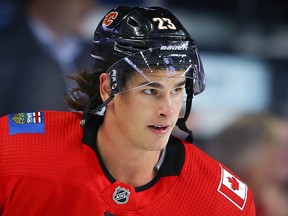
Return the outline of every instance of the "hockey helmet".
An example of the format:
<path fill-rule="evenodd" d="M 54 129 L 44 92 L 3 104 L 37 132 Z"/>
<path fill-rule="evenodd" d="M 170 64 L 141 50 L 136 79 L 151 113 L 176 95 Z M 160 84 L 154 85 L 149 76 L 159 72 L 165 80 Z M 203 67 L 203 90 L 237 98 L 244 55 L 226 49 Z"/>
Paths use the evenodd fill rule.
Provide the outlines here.
<path fill-rule="evenodd" d="M 106 71 L 109 76 L 112 92 L 109 99 L 96 109 L 103 108 L 113 98 L 115 94 L 132 90 L 140 86 L 134 86 L 127 89 L 126 82 L 132 74 L 137 74 L 143 76 L 149 84 L 154 81 L 158 75 L 159 79 L 168 78 L 173 78 L 177 77 L 186 78 L 186 109 L 184 117 L 181 121 L 185 124 L 191 109 L 192 97 L 204 91 L 205 87 L 205 76 L 201 60 L 195 42 L 181 23 L 170 11 L 160 7 L 146 7 L 148 8 L 119 6 L 108 12 L 100 22 L 94 33 L 93 46 L 91 54 L 94 61 L 94 68 Z M 159 76 L 159 70 L 163 73 Z M 153 79 L 149 78 L 153 75 Z"/>

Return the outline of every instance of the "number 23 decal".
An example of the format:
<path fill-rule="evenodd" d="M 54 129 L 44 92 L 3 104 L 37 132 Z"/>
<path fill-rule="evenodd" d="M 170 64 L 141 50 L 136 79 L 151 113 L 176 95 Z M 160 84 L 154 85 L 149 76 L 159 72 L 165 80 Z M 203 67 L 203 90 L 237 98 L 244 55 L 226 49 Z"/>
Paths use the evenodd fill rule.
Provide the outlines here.
<path fill-rule="evenodd" d="M 154 18 L 153 19 L 154 22 L 158 22 L 158 29 L 162 29 L 161 30 L 165 29 L 169 29 L 176 30 L 176 27 L 169 18 L 156 18 L 158 17 Z"/>

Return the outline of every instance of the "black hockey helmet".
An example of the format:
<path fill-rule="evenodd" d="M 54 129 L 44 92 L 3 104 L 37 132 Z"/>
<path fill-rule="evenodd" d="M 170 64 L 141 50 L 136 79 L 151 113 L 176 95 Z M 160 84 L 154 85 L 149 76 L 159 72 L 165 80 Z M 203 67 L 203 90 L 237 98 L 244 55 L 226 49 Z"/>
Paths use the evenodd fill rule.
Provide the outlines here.
<path fill-rule="evenodd" d="M 188 131 L 185 122 L 189 115 L 193 96 L 202 92 L 205 88 L 205 79 L 203 67 L 197 49 L 195 42 L 181 23 L 170 11 L 160 7 L 150 7 L 146 8 L 119 6 L 108 12 L 100 22 L 94 33 L 93 48 L 91 54 L 94 61 L 94 68 L 106 71 L 109 75 L 112 92 L 109 99 L 102 104 L 101 106 L 94 110 L 89 110 L 94 112 L 102 108 L 113 98 L 115 94 L 131 90 L 140 86 L 135 86 L 129 89 L 125 88 L 126 82 L 131 74 L 139 74 L 147 79 L 148 82 L 152 82 L 147 75 L 155 74 L 160 68 L 167 76 L 167 78 L 174 77 L 186 78 L 186 94 L 187 94 L 185 115 L 177 121 L 177 125 L 183 130 Z"/>

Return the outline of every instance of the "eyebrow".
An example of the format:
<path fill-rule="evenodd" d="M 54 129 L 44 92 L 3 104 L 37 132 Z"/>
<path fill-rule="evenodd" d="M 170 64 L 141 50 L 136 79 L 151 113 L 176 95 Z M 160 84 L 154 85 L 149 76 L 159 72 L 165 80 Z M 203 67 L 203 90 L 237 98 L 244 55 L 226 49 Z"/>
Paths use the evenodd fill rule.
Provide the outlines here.
<path fill-rule="evenodd" d="M 142 84 L 141 82 L 139 86 L 148 86 L 156 88 L 160 88 L 161 89 L 165 87 L 161 84 L 156 82 L 143 82 Z M 185 84 L 186 83 L 186 79 L 182 81 L 178 83 L 177 82 L 175 86 L 176 88 L 181 86 Z"/>

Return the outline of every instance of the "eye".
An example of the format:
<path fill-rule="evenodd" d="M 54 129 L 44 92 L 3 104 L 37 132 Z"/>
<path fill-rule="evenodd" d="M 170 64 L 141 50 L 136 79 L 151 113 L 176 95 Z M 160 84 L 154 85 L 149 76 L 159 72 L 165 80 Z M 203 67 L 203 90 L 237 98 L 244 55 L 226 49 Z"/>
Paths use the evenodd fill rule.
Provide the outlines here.
<path fill-rule="evenodd" d="M 184 87 L 179 87 L 174 89 L 171 91 L 172 96 L 173 95 L 176 95 L 181 94 L 182 96 L 184 89 Z"/>
<path fill-rule="evenodd" d="M 155 89 L 145 89 L 144 92 L 145 94 L 150 95 L 156 95 L 157 94 L 157 90 Z"/>

